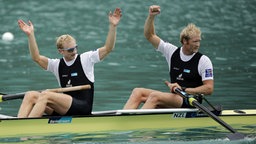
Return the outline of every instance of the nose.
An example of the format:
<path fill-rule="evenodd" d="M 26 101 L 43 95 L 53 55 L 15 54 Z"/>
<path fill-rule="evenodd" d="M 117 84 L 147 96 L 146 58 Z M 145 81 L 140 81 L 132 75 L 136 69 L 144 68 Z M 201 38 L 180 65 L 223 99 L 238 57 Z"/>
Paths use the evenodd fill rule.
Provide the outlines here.
<path fill-rule="evenodd" d="M 198 47 L 200 47 L 200 42 L 196 42 L 196 44 L 194 44 Z"/>

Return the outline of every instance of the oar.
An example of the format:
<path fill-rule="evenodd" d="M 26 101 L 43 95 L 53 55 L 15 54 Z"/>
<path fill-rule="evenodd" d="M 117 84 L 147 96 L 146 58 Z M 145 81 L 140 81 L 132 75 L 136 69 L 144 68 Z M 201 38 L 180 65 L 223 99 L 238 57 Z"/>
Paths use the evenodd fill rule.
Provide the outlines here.
<path fill-rule="evenodd" d="M 204 106 L 201 104 L 194 98 L 190 96 L 185 92 L 178 88 L 175 88 L 174 91 L 178 94 L 184 98 L 188 98 L 188 100 L 190 104 L 190 105 L 194 106 L 199 109 L 203 111 L 206 114 L 217 122 L 231 132 L 233 133 L 228 135 L 226 136 L 231 140 L 235 140 L 244 139 L 245 137 L 245 135 L 241 133 L 239 133 L 229 125 L 217 116 L 214 114 Z"/>
<path fill-rule="evenodd" d="M 81 86 L 77 86 L 69 87 L 62 88 L 46 89 L 49 91 L 61 93 L 62 92 L 76 91 L 79 90 L 89 89 L 92 87 L 89 85 L 79 85 Z M 21 93 L 11 94 L 4 95 L 0 95 L 0 102 L 14 99 L 19 99 L 24 97 L 25 93 L 25 92 Z"/>

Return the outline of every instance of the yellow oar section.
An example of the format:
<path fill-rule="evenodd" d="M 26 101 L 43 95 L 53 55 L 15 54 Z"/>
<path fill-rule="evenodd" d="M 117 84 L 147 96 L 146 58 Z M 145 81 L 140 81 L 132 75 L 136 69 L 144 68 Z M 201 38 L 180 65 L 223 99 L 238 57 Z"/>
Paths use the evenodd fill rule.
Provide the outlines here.
<path fill-rule="evenodd" d="M 4 101 L 3 100 L 3 98 L 2 100 L 3 95 L 0 95 L 0 102 Z"/>

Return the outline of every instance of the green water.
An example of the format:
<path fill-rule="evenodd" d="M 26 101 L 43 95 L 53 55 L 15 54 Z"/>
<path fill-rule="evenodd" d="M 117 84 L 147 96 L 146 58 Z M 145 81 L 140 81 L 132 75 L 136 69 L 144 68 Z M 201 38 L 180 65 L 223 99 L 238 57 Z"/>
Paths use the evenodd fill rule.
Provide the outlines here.
<path fill-rule="evenodd" d="M 27 39 L 24 33 L 19 30 L 17 23 L 18 18 L 26 21 L 30 20 L 34 23 L 36 36 L 41 54 L 53 58 L 58 58 L 62 55 L 58 54 L 55 47 L 55 38 L 62 34 L 72 34 L 77 40 L 80 53 L 103 46 L 108 30 L 108 20 L 107 15 L 109 11 L 113 11 L 116 6 L 122 9 L 123 16 L 118 28 L 117 38 L 115 50 L 102 62 L 95 65 L 95 95 L 93 111 L 104 110 L 121 109 L 128 98 L 133 88 L 138 87 L 143 87 L 168 91 L 162 81 L 168 79 L 168 67 L 166 62 L 160 53 L 154 51 L 153 47 L 145 40 L 143 33 L 143 26 L 148 13 L 148 7 L 153 4 L 161 5 L 161 13 L 155 20 L 157 34 L 163 39 L 171 42 L 179 46 L 179 34 L 182 28 L 189 23 L 194 23 L 200 27 L 203 33 L 203 39 L 201 45 L 200 51 L 208 56 L 212 61 L 214 66 L 215 86 L 214 94 L 207 99 L 214 104 L 222 104 L 224 109 L 244 109 L 255 108 L 256 98 L 255 92 L 256 86 L 256 63 L 255 59 L 256 49 L 256 29 L 255 25 L 256 19 L 256 0 L 217 0 L 213 1 L 207 0 L 195 0 L 191 1 L 187 0 L 122 0 L 61 0 L 63 1 L 51 0 L 38 1 L 32 0 L 0 0 L 0 14 L 1 18 L 0 25 L 0 34 L 9 31 L 13 33 L 15 37 L 14 41 L 8 42 L 0 40 L 0 51 L 1 55 L 0 60 L 0 77 L 1 81 L 0 86 L 0 92 L 5 93 L 11 93 L 24 92 L 28 90 L 36 90 L 59 87 L 53 75 L 41 69 L 31 60 L 28 49 Z M 22 100 L 14 100 L 0 103 L 0 113 L 12 115 L 16 115 L 20 104 Z M 172 143 L 173 141 L 167 138 L 162 143 Z M 201 140 L 208 139 L 205 135 Z M 111 143 L 116 143 L 121 142 L 118 140 Z"/>
<path fill-rule="evenodd" d="M 164 144 L 168 143 L 173 144 L 206 144 L 204 143 L 213 144 L 255 144 L 255 138 L 252 138 L 250 133 L 248 138 L 243 140 L 231 141 L 222 136 L 228 133 L 221 133 L 215 128 L 209 127 L 211 128 L 197 129 L 188 129 L 184 132 L 178 132 L 174 130 L 163 130 L 147 131 L 143 130 L 137 131 L 113 132 L 103 133 L 105 132 L 97 133 L 90 133 L 68 134 L 63 134 L 47 136 L 32 136 L 24 137 L 8 138 L 4 138 L 0 139 L 0 143 L 22 143 L 27 144 L 38 143 L 42 144 L 51 143 L 64 144 L 68 143 L 77 144 L 103 144 L 107 143 L 122 144 Z"/>

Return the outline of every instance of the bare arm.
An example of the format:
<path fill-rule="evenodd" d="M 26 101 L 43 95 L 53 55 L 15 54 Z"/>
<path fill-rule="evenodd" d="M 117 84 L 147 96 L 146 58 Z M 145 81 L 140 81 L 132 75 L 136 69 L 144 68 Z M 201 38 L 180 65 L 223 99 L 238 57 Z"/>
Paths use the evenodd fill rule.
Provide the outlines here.
<path fill-rule="evenodd" d="M 110 11 L 109 16 L 109 30 L 105 44 L 103 47 L 99 48 L 99 52 L 100 60 L 104 59 L 114 48 L 116 39 L 116 28 L 120 20 L 122 15 L 121 10 L 120 8 L 116 8 L 113 14 Z"/>
<path fill-rule="evenodd" d="M 194 95 L 194 94 L 198 94 L 211 95 L 213 93 L 214 87 L 214 81 L 212 80 L 205 80 L 204 82 L 203 80 L 203 85 L 193 88 L 186 88 L 185 91 L 186 93 Z M 171 83 L 167 81 L 165 81 L 165 84 L 169 87 L 171 92 L 173 92 L 173 91 L 175 88 L 176 87 L 181 89 L 181 86 L 177 83 Z"/>
<path fill-rule="evenodd" d="M 160 13 L 160 6 L 159 6 L 154 5 L 149 7 L 149 14 L 145 22 L 144 29 L 144 34 L 147 40 L 156 48 L 157 48 L 160 42 L 160 38 L 155 34 L 154 21 L 155 16 Z"/>
<path fill-rule="evenodd" d="M 48 58 L 44 56 L 40 55 L 36 40 L 34 33 L 34 28 L 32 22 L 28 21 L 30 22 L 27 24 L 23 21 L 22 20 L 18 20 L 18 24 L 20 28 L 23 32 L 27 34 L 28 38 L 29 48 L 30 54 L 33 60 L 34 61 L 40 66 L 44 69 L 47 69 L 48 62 Z"/>
<path fill-rule="evenodd" d="M 203 80 L 203 85 L 199 86 L 200 87 L 190 88 L 186 88 L 185 91 L 186 92 L 190 94 L 198 94 L 211 95 L 213 93 L 214 87 L 214 81 L 212 80 L 205 80 L 204 82 Z"/>

